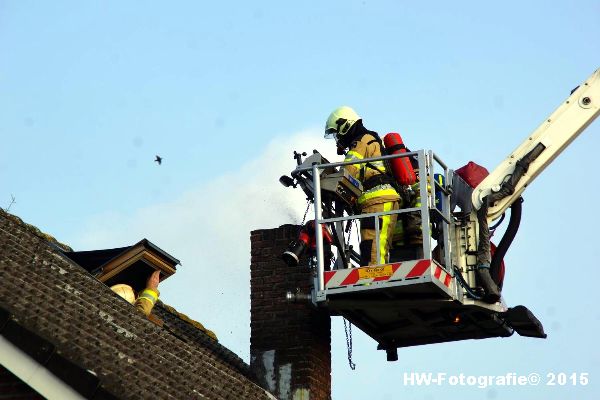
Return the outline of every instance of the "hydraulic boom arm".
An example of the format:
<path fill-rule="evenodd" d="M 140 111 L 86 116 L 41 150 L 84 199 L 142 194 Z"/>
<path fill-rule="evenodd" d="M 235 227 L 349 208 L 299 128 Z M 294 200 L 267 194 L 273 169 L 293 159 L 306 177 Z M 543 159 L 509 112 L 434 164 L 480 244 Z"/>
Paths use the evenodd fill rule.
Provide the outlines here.
<path fill-rule="evenodd" d="M 473 205 L 477 210 L 481 207 L 485 197 L 488 196 L 488 219 L 493 220 L 498 218 L 517 200 L 528 185 L 600 114 L 600 69 L 597 69 L 587 80 L 574 90 L 566 101 L 562 104 L 512 153 L 483 180 L 474 190 L 472 196 Z"/>

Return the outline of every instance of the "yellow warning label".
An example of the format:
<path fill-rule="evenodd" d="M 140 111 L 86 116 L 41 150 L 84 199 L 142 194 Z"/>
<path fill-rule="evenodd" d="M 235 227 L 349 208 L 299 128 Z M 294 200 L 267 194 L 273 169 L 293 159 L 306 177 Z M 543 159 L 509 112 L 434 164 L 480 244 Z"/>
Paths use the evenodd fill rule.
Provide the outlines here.
<path fill-rule="evenodd" d="M 392 264 L 375 267 L 358 268 L 359 275 L 359 279 L 371 279 L 381 277 L 390 277 L 393 273 Z"/>

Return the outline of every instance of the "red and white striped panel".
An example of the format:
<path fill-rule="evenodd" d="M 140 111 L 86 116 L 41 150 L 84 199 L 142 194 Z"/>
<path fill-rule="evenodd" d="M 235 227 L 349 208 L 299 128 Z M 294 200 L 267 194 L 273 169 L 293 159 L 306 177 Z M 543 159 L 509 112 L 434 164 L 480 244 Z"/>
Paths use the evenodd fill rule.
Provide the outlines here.
<path fill-rule="evenodd" d="M 425 274 L 430 268 L 431 264 L 431 260 L 416 260 L 399 263 L 388 264 L 376 267 L 366 267 L 338 270 L 325 272 L 325 288 L 329 288 L 368 283 L 392 280 L 398 280 L 410 278 L 416 278 Z"/>
<path fill-rule="evenodd" d="M 441 282 L 449 289 L 452 282 L 452 276 L 446 272 L 443 268 L 436 264 L 434 264 L 435 266 L 435 270 L 433 274 L 433 277 L 437 279 Z"/>
<path fill-rule="evenodd" d="M 440 266 L 430 260 L 416 260 L 399 263 L 388 264 L 375 267 L 364 267 L 325 272 L 325 289 L 337 288 L 345 286 L 365 284 L 374 282 L 393 281 L 418 278 L 428 274 L 441 281 L 446 287 L 450 287 L 451 281 L 451 276 L 444 271 Z"/>

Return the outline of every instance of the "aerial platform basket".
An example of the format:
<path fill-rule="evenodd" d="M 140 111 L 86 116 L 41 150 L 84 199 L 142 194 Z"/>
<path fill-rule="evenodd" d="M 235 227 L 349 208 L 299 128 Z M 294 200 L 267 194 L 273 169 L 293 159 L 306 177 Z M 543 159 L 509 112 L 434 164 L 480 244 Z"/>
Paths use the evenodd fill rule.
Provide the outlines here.
<path fill-rule="evenodd" d="M 476 244 L 477 226 L 466 211 L 461 219 L 450 211 L 458 204 L 464 208 L 473 191 L 463 187 L 452 171 L 431 151 L 420 151 L 360 160 L 365 163 L 396 157 L 414 157 L 418 163 L 421 181 L 429 184 L 420 184 L 419 195 L 422 200 L 420 207 L 356 215 L 347 206 L 352 203 L 347 198 L 354 192 L 353 183 L 341 172 L 347 163 L 329 163 L 316 151 L 297 167 L 292 175 L 315 203 L 315 226 L 327 225 L 332 228 L 337 257 L 331 268 L 325 254 L 322 228 L 315 229 L 316 247 L 313 301 L 317 306 L 325 307 L 332 315 L 342 316 L 377 341 L 379 349 L 386 350 L 390 361 L 397 358 L 397 348 L 470 339 L 511 336 L 515 330 L 523 336 L 545 337 L 541 323 L 524 307 L 508 308 L 503 301 L 488 305 L 468 290 L 476 286 L 474 253 Z M 348 221 L 374 218 L 376 234 L 375 245 L 379 250 L 379 217 L 389 214 L 402 214 L 419 212 L 424 241 L 416 253 L 417 257 L 396 259 L 388 264 L 365 267 L 358 264 L 359 256 L 349 246 L 345 234 Z M 435 166 L 441 173 L 435 173 Z"/>
<path fill-rule="evenodd" d="M 435 261 L 427 259 L 395 263 L 376 267 L 352 268 L 325 272 L 325 288 L 318 295 L 333 315 L 341 315 L 347 319 L 379 343 L 379 348 L 393 352 L 395 348 L 470 339 L 477 339 L 512 335 L 513 330 L 503 317 L 508 310 L 504 303 L 489 304 L 461 296 L 459 285 L 451 274 Z"/>

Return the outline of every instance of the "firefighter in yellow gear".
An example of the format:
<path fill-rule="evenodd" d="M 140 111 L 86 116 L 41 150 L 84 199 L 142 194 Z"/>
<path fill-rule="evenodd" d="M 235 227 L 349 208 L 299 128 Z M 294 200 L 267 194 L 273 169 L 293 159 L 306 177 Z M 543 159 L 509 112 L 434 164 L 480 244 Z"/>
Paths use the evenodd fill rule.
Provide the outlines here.
<path fill-rule="evenodd" d="M 125 284 L 118 284 L 111 286 L 111 290 L 130 303 L 134 305 L 136 309 L 147 316 L 150 314 L 159 296 L 158 286 L 160 278 L 160 271 L 154 271 L 147 280 L 146 287 L 136 298 L 132 286 Z"/>
<path fill-rule="evenodd" d="M 382 143 L 377 133 L 366 129 L 357 113 L 351 107 L 343 106 L 333 111 L 328 118 L 325 127 L 325 138 L 335 138 L 338 149 L 338 154 L 343 154 L 346 149 L 345 161 L 357 161 L 357 163 L 345 166 L 346 170 L 363 185 L 363 193 L 357 200 L 357 208 L 361 214 L 384 212 L 398 210 L 401 206 L 401 198 L 393 187 L 391 175 L 386 173 L 385 163 L 381 161 L 365 163 L 358 163 L 364 159 L 382 156 Z M 379 242 L 377 247 L 375 224 L 375 218 L 371 217 L 361 219 L 361 235 L 360 250 L 362 266 L 388 263 L 390 245 L 397 219 L 397 214 L 387 214 L 379 217 Z M 376 257 L 379 249 L 379 259 Z"/>
<path fill-rule="evenodd" d="M 422 219 L 420 212 L 414 211 L 400 214 L 393 234 L 391 253 L 392 261 L 400 261 L 418 259 L 424 257 L 422 248 L 423 242 Z M 421 208 L 420 182 L 418 181 L 410 187 L 413 195 L 409 201 L 404 203 L 406 208 Z M 442 211 L 441 197 L 438 197 L 436 188 L 435 204 L 438 209 Z M 440 186 L 444 185 L 443 175 L 436 173 L 435 180 Z M 432 185 L 428 181 L 427 188 L 427 192 L 430 193 L 432 189 Z M 414 171 L 418 174 L 418 168 Z M 431 224 L 429 228 L 434 228 Z M 433 235 L 435 230 L 431 230 Z"/>

